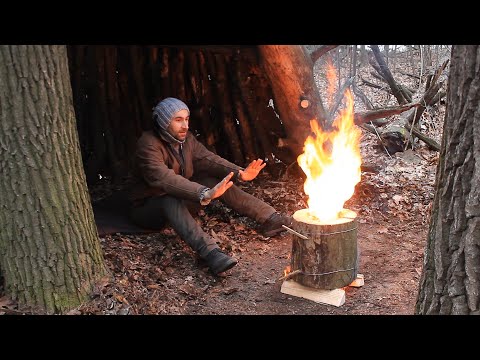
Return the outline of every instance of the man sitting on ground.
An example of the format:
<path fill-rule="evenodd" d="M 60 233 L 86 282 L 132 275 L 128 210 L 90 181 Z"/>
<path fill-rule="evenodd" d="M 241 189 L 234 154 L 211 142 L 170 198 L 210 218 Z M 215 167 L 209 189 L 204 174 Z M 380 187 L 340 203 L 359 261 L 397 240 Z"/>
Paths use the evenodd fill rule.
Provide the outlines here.
<path fill-rule="evenodd" d="M 272 206 L 240 189 L 233 182 L 253 180 L 266 165 L 261 159 L 254 160 L 244 169 L 211 152 L 188 131 L 190 111 L 186 104 L 178 99 L 170 97 L 161 101 L 153 111 L 153 130 L 145 131 L 137 141 L 136 163 L 139 180 L 131 194 L 132 205 L 131 218 L 137 225 L 151 229 L 161 229 L 167 221 L 176 232 L 207 264 L 214 274 L 219 274 L 237 265 L 237 260 L 222 252 L 212 237 L 202 230 L 189 211 L 193 202 L 205 206 L 217 197 L 240 214 L 250 217 L 260 224 L 259 232 L 268 237 L 273 236 L 285 230 L 282 226 L 291 224 L 291 218 L 276 212 Z"/>

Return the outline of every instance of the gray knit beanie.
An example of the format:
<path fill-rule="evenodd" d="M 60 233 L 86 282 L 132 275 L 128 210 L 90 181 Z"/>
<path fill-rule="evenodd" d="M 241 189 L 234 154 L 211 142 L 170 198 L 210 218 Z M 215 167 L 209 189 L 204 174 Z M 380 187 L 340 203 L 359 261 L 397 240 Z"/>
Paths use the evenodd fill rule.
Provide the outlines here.
<path fill-rule="evenodd" d="M 162 129 L 166 131 L 172 120 L 175 113 L 181 110 L 185 109 L 190 113 L 188 106 L 180 100 L 172 97 L 168 97 L 159 102 L 153 111 L 153 119 L 154 123 Z"/>

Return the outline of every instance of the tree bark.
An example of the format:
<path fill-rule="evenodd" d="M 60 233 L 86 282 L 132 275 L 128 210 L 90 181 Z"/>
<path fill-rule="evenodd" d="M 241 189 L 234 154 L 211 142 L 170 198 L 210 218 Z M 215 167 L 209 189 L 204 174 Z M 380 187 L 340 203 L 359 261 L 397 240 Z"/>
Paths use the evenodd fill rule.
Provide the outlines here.
<path fill-rule="evenodd" d="M 268 129 L 264 129 L 262 119 L 267 119 L 269 124 L 272 124 L 276 119 L 275 115 L 271 109 L 267 107 L 268 103 L 266 87 L 267 83 L 266 78 L 261 76 L 259 66 L 250 64 L 243 61 L 237 64 L 236 73 L 236 78 L 240 91 L 241 97 L 245 104 L 246 111 L 246 115 L 250 120 L 252 126 L 252 130 L 258 140 L 260 157 L 267 159 L 267 168 L 271 168 L 276 162 L 272 155 L 274 151 L 274 147 L 267 133 Z M 276 126 L 271 126 L 270 128 L 276 128 Z"/>
<path fill-rule="evenodd" d="M 220 105 L 220 112 L 222 120 L 222 124 L 225 132 L 228 137 L 226 148 L 228 148 L 234 163 L 244 166 L 245 158 L 242 152 L 242 145 L 239 138 L 235 121 L 233 116 L 232 101 L 230 94 L 231 86 L 227 72 L 228 65 L 224 55 L 218 54 L 214 54 L 217 71 L 217 101 Z"/>
<path fill-rule="evenodd" d="M 171 71 L 169 74 L 171 81 L 171 86 L 173 90 L 173 96 L 186 101 L 185 78 L 184 79 L 185 71 L 185 58 L 183 49 L 179 48 L 174 50 L 174 56 L 170 57 L 170 67 Z"/>
<path fill-rule="evenodd" d="M 255 144 L 255 137 L 252 131 L 251 123 L 248 115 L 248 111 L 245 106 L 245 103 L 242 97 L 242 93 L 240 87 L 242 82 L 241 78 L 242 76 L 239 65 L 241 58 L 235 56 L 232 61 L 232 68 L 230 74 L 230 78 L 233 79 L 231 85 L 232 97 L 232 101 L 235 110 L 234 112 L 237 118 L 239 126 L 241 140 L 244 150 L 246 164 L 259 157 Z"/>
<path fill-rule="evenodd" d="M 101 46 L 95 47 L 95 62 L 97 66 L 97 79 L 94 93 L 95 95 L 93 100 L 95 107 L 100 111 L 95 119 L 102 132 L 95 131 L 95 139 L 97 143 L 105 142 L 106 150 L 106 155 L 105 162 L 110 162 L 111 166 L 112 176 L 114 183 L 119 183 L 123 175 L 118 156 L 121 152 L 118 146 L 118 141 L 115 141 L 114 130 L 119 127 L 113 126 L 118 119 L 111 119 L 111 109 L 115 107 L 108 97 L 108 76 L 106 73 L 108 68 L 106 65 L 108 58 L 107 47 Z M 107 130 L 112 128 L 112 132 Z"/>
<path fill-rule="evenodd" d="M 192 92 L 192 96 L 195 100 L 195 103 L 200 103 L 202 90 L 201 87 L 201 78 L 199 66 L 199 62 L 197 57 L 197 53 L 191 51 L 187 53 L 187 59 L 188 67 L 190 71 L 189 78 L 190 85 Z"/>
<path fill-rule="evenodd" d="M 354 84 L 355 83 L 355 79 L 357 68 L 357 45 L 354 45 L 353 48 L 352 60 L 351 67 L 350 78 L 351 76 L 354 80 Z"/>
<path fill-rule="evenodd" d="M 415 310 L 416 314 L 480 314 L 480 147 L 480 114 L 477 107 L 480 102 L 480 45 L 454 45 L 452 51 L 450 73 L 447 94 L 447 106 L 444 124 L 442 144 L 437 171 L 436 189 L 428 236 L 423 270 Z"/>
<path fill-rule="evenodd" d="M 145 128 L 151 121 L 151 106 L 148 106 L 145 94 L 145 90 L 143 72 L 143 64 L 144 66 L 143 57 L 143 48 L 139 46 L 130 46 L 129 50 L 131 64 L 131 68 L 132 80 L 134 84 L 138 102 L 139 108 L 139 114 L 141 122 Z"/>
<path fill-rule="evenodd" d="M 17 46 L 1 45 L 0 50 L 0 150 L 0 247 L 0 266 L 4 276 L 6 293 L 20 304 L 44 309 L 49 313 L 62 313 L 79 305 L 87 299 L 97 281 L 107 274 L 95 224 L 80 153 L 68 68 L 66 48 L 62 46 L 47 46 L 39 45 Z"/>
<path fill-rule="evenodd" d="M 303 46 L 281 45 L 263 45 L 258 47 L 261 57 L 261 61 L 272 86 L 274 97 L 274 105 L 280 114 L 291 144 L 291 149 L 295 155 L 287 161 L 294 161 L 298 155 L 302 153 L 305 140 L 311 132 L 309 123 L 313 118 L 318 121 L 321 127 L 325 126 L 326 114 L 321 100 L 319 91 L 315 84 L 313 74 L 313 65 Z"/>
<path fill-rule="evenodd" d="M 360 66 L 364 66 L 364 65 L 368 64 L 368 54 L 365 45 L 361 45 L 360 55 L 361 53 L 360 60 Z"/>
<path fill-rule="evenodd" d="M 292 227 L 296 231 L 309 239 L 304 239 L 297 236 L 292 236 L 291 271 L 300 271 L 292 279 L 305 286 L 321 289 L 335 289 L 347 286 L 356 278 L 358 263 L 357 236 L 357 224 L 354 211 L 347 211 L 352 218 L 338 223 L 327 224 L 309 220 L 307 208 L 294 213 Z"/>
<path fill-rule="evenodd" d="M 202 94 L 202 104 L 205 104 L 202 108 L 202 121 L 207 139 L 207 144 L 210 150 L 216 153 L 219 153 L 221 149 L 220 139 L 223 138 L 221 130 L 222 126 L 221 122 L 219 121 L 217 95 L 216 75 L 217 71 L 215 67 L 215 60 L 213 56 L 208 50 L 204 52 L 199 52 L 199 62 L 201 74 Z"/>

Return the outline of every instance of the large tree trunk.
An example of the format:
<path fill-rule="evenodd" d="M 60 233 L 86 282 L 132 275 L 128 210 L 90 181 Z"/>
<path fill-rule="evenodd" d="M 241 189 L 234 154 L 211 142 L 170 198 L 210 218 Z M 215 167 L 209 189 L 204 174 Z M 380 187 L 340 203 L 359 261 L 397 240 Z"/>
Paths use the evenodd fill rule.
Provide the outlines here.
<path fill-rule="evenodd" d="M 480 137 L 480 114 L 477 107 L 480 102 L 480 45 L 460 45 L 452 47 L 452 53 L 442 145 L 437 171 L 436 190 L 427 243 L 424 265 L 415 312 L 419 314 L 480 314 Z"/>
<path fill-rule="evenodd" d="M 0 154 L 0 265 L 5 281 L 5 288 L 8 295 L 21 304 L 43 309 L 50 313 L 61 313 L 79 305 L 88 298 L 96 282 L 107 273 L 105 267 L 83 169 L 73 106 L 67 61 L 67 53 L 65 46 L 14 46 L 2 45 L 0 51 Z"/>
<path fill-rule="evenodd" d="M 261 57 L 261 62 L 271 83 L 274 96 L 274 105 L 280 115 L 287 132 L 289 147 L 293 152 L 288 159 L 281 159 L 290 163 L 296 160 L 297 156 L 303 152 L 303 145 L 310 132 L 310 120 L 316 119 L 323 128 L 326 117 L 318 89 L 315 84 L 313 74 L 313 65 L 311 60 L 303 46 L 281 45 L 264 45 L 258 47 Z"/>

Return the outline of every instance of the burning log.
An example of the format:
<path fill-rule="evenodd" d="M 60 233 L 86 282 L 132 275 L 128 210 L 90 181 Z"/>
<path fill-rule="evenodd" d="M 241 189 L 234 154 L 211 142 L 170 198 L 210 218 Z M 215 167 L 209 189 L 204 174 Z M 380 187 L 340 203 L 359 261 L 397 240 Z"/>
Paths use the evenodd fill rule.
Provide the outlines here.
<path fill-rule="evenodd" d="M 347 286 L 357 277 L 357 232 L 356 213 L 343 208 L 345 202 L 353 195 L 355 186 L 361 180 L 361 156 L 359 146 L 361 131 L 354 125 L 353 99 L 352 92 L 346 90 L 346 107 L 335 120 L 330 131 L 323 131 L 315 120 L 310 123 L 313 134 L 305 140 L 303 153 L 297 157 L 297 161 L 307 177 L 303 187 L 308 197 L 308 208 L 296 211 L 293 216 L 292 228 L 284 227 L 296 236 L 292 239 L 291 274 L 286 274 L 285 278 L 292 278 L 295 282 L 307 287 L 326 290 L 337 289 Z"/>
<path fill-rule="evenodd" d="M 341 288 L 347 286 L 356 279 L 358 266 L 357 233 L 356 213 L 350 210 L 342 209 L 338 219 L 329 223 L 322 222 L 311 215 L 307 208 L 294 212 L 292 227 L 289 231 L 295 235 L 292 240 L 291 273 L 286 276 L 305 286 L 327 290 Z"/>

